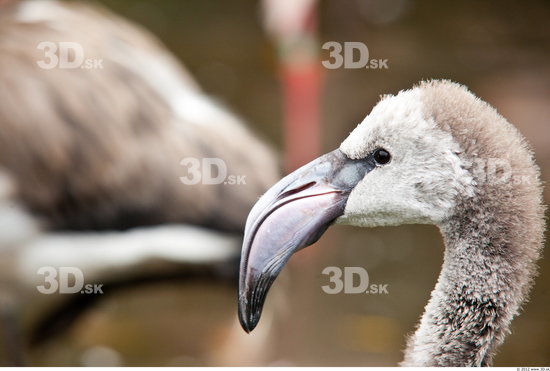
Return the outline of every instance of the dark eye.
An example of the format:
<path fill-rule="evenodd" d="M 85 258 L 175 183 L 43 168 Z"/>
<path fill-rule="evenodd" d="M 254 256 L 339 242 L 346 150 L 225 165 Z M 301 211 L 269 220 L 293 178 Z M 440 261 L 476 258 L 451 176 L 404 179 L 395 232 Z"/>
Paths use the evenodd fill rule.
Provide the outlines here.
<path fill-rule="evenodd" d="M 373 155 L 375 162 L 379 165 L 384 165 L 388 163 L 391 159 L 391 156 L 389 152 L 384 149 L 380 148 L 376 150 L 375 151 Z"/>

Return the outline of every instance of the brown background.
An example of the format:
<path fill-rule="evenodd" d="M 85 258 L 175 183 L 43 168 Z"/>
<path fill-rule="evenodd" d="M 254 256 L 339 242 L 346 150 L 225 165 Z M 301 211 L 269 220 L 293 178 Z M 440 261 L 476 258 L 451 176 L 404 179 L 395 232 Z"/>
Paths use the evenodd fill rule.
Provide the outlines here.
<path fill-rule="evenodd" d="M 217 365 L 240 364 L 320 366 L 394 365 L 401 360 L 405 334 L 412 331 L 435 283 L 442 259 L 443 245 L 437 229 L 430 226 L 406 226 L 395 228 L 360 229 L 340 226 L 330 230 L 315 247 L 300 253 L 283 273 L 265 307 L 277 310 L 266 339 L 253 338 L 254 346 L 240 342 L 247 337 L 236 327 L 236 295 L 233 286 L 187 283 L 152 284 L 137 287 L 107 298 L 85 314 L 67 333 L 33 352 L 32 365 L 122 364 L 127 365 Z M 320 41 L 360 41 L 368 45 L 372 58 L 388 58 L 389 70 L 327 70 L 322 109 L 323 151 L 329 151 L 336 147 L 372 108 L 381 93 L 396 93 L 422 79 L 447 78 L 463 83 L 517 126 L 533 146 L 545 180 L 550 179 L 550 3 L 533 1 L 442 2 L 438 1 L 348 1 L 326 0 L 319 3 Z M 151 30 L 180 58 L 207 92 L 245 119 L 260 136 L 280 150 L 282 146 L 281 105 L 274 49 L 261 27 L 258 2 L 249 0 L 229 1 L 222 0 L 148 1 L 104 0 L 104 5 Z M 543 258 L 538 280 L 523 314 L 513 321 L 512 331 L 496 357 L 495 366 L 541 366 L 550 364 L 550 263 Z M 320 273 L 325 266 L 363 266 L 368 270 L 372 283 L 389 283 L 389 295 L 327 295 L 320 290 L 329 280 Z"/>

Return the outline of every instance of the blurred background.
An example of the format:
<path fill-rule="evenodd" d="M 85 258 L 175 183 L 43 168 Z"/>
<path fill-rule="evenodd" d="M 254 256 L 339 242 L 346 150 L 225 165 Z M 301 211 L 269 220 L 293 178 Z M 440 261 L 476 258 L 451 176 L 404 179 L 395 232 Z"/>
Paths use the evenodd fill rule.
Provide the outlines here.
<path fill-rule="evenodd" d="M 550 3 L 546 1 L 478 1 L 450 2 L 410 0 L 290 1 L 290 9 L 277 9 L 276 2 L 205 0 L 167 1 L 111 0 L 90 3 L 116 13 L 150 31 L 178 58 L 208 97 L 238 116 L 273 152 L 282 174 L 338 146 L 348 133 L 368 114 L 381 95 L 407 89 L 420 80 L 443 78 L 460 82 L 514 123 L 531 143 L 544 180 L 550 180 Z M 27 365 L 47 366 L 94 365 L 156 366 L 279 365 L 314 366 L 392 366 L 401 361 L 406 335 L 412 332 L 435 284 L 442 262 L 443 242 L 435 226 L 418 226 L 366 229 L 339 226 L 329 230 L 315 246 L 296 255 L 282 273 L 266 303 L 267 312 L 256 333 L 245 335 L 236 321 L 236 284 L 233 268 L 195 278 L 165 277 L 161 280 L 145 279 L 84 305 L 85 309 L 68 326 L 30 347 L 25 339 L 39 312 L 33 298 L 28 301 L 35 310 L 15 309 L 22 331 L 4 328 L 3 344 L 6 349 L 17 343 Z M 494 366 L 538 366 L 550 364 L 550 263 L 544 257 L 540 262 L 540 274 L 522 314 L 512 322 L 512 330 L 495 358 Z M 388 295 L 327 295 L 320 289 L 329 279 L 320 273 L 327 266 L 363 266 L 368 270 L 371 283 L 388 284 Z M 329 54 L 320 47 L 327 41 L 355 41 L 367 44 L 371 59 L 387 59 L 388 69 L 325 69 L 320 64 Z M 303 14 L 298 19 L 277 14 Z M 4 350 L 4 364 L 12 357 Z M 546 188 L 545 201 L 550 200 L 550 191 Z M 15 284 L 12 278 L 5 278 L 8 285 Z"/>

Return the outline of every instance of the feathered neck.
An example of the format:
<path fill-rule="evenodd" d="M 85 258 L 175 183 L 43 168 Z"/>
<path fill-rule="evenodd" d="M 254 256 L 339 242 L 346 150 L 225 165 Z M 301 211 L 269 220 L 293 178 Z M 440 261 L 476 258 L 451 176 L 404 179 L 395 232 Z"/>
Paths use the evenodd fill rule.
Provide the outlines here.
<path fill-rule="evenodd" d="M 535 263 L 539 256 L 539 249 L 542 243 L 541 232 L 527 237 L 520 226 L 531 221 L 525 213 L 507 215 L 506 204 L 498 210 L 488 210 L 480 203 L 465 210 L 462 216 L 456 216 L 440 227 L 446 246 L 441 274 L 416 332 L 409 340 L 403 365 L 426 366 L 480 366 L 489 365 L 498 345 L 502 343 L 512 320 L 526 296 L 536 270 Z M 514 219 L 515 223 L 498 223 L 499 218 Z"/>
<path fill-rule="evenodd" d="M 441 127 L 451 131 L 463 150 L 459 155 L 473 177 L 475 195 L 458 199 L 453 215 L 439 225 L 445 244 L 444 262 L 438 281 L 416 331 L 409 339 L 402 366 L 479 366 L 490 365 L 496 350 L 508 332 L 511 321 L 526 298 L 536 272 L 536 263 L 543 245 L 544 211 L 539 173 L 531 154 L 519 132 L 493 109 L 465 90 L 458 91 L 456 86 L 444 87 L 454 91 L 454 101 L 441 86 L 427 85 L 426 100 L 432 107 L 431 116 Z M 468 115 L 461 111 L 467 109 Z"/>

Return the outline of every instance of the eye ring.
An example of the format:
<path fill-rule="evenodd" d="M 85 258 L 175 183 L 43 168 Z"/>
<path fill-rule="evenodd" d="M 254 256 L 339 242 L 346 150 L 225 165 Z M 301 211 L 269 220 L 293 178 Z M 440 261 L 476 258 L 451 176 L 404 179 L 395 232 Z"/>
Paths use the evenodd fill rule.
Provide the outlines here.
<path fill-rule="evenodd" d="M 391 159 L 391 157 L 390 153 L 386 150 L 382 148 L 379 148 L 374 151 L 373 156 L 374 159 L 377 165 L 385 165 L 389 163 Z"/>

